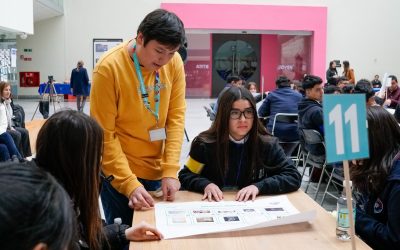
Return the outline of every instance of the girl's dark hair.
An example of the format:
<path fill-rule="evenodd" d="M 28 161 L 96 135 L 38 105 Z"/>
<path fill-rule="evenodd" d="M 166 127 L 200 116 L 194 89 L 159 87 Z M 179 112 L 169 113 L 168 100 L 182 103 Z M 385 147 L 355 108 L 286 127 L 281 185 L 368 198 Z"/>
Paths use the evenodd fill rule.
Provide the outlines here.
<path fill-rule="evenodd" d="M 335 68 L 331 67 L 334 65 L 332 64 L 336 62 L 334 61 L 330 61 L 329 65 L 329 69 L 337 69 Z"/>
<path fill-rule="evenodd" d="M 71 110 L 65 110 L 56 113 L 47 120 L 41 129 L 38 134 L 36 145 L 36 161 L 39 166 L 52 174 L 64 187 L 74 202 L 75 209 L 79 211 L 78 220 L 82 225 L 84 231 L 82 235 L 88 237 L 84 240 L 88 242 L 90 249 L 100 249 L 103 238 L 98 199 L 99 196 L 101 157 L 103 148 L 103 131 L 96 121 L 83 113 Z"/>
<path fill-rule="evenodd" d="M 383 190 L 388 176 L 396 156 L 400 151 L 400 128 L 394 117 L 390 113 L 380 106 L 372 106 L 367 108 L 368 131 L 369 143 L 369 159 L 362 160 L 362 164 L 360 164 L 351 168 L 351 177 L 355 187 L 364 193 L 369 193 L 377 195 Z M 383 135 L 390 135 L 389 137 Z"/>
<path fill-rule="evenodd" d="M 21 163 L 9 163 L 0 165 L 0 241 L 1 249 L 5 250 L 24 249 L 33 249 L 37 244 L 42 243 L 46 244 L 48 250 L 69 249 L 73 249 L 76 229 L 75 218 L 71 200 L 60 184 L 48 173 L 34 166 Z"/>
<path fill-rule="evenodd" d="M 256 104 L 251 92 L 244 88 L 233 86 L 224 92 L 219 101 L 219 106 L 215 121 L 213 123 L 209 129 L 199 134 L 194 140 L 192 144 L 192 148 L 197 143 L 205 142 L 206 143 L 216 143 L 216 154 L 219 170 L 224 177 L 228 169 L 229 153 L 229 130 L 230 112 L 235 101 L 242 100 L 248 100 L 253 110 L 254 116 L 252 127 L 248 134 L 248 141 L 246 151 L 244 152 L 247 156 L 248 178 L 251 179 L 251 175 L 255 172 L 256 168 L 261 166 L 262 162 L 259 150 L 262 135 L 266 135 L 268 134 L 265 128 L 257 117 Z"/>
<path fill-rule="evenodd" d="M 246 89 L 250 90 L 251 86 L 255 86 L 255 87 L 257 90 L 257 86 L 255 82 L 250 82 L 245 85 L 246 87 Z"/>
<path fill-rule="evenodd" d="M 178 46 L 184 46 L 186 40 L 185 35 L 184 25 L 180 18 L 173 13 L 163 9 L 157 9 L 146 15 L 146 16 L 140 24 L 137 31 L 137 34 L 142 33 L 144 40 L 144 46 L 146 46 L 149 41 L 154 40 L 164 45 L 170 46 L 174 48 Z"/>

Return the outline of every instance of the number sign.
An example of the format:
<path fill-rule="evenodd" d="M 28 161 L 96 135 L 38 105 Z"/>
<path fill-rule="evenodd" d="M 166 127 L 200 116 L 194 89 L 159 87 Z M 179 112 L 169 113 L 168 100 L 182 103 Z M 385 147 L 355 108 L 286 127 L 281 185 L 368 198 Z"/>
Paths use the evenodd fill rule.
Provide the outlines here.
<path fill-rule="evenodd" d="M 368 139 L 366 115 L 366 99 L 364 94 L 350 94 L 338 95 L 330 94 L 324 96 L 323 104 L 324 126 L 326 149 L 327 162 L 329 163 L 352 159 L 367 158 L 369 155 Z"/>

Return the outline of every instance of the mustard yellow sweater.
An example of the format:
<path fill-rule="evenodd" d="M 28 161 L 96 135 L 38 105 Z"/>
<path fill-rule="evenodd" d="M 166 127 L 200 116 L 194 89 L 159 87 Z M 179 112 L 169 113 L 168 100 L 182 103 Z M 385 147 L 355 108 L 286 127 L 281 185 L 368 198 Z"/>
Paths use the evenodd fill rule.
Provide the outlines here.
<path fill-rule="evenodd" d="M 125 48 L 128 42 L 124 42 L 106 53 L 97 64 L 93 72 L 90 100 L 90 108 L 91 116 L 97 120 L 104 130 L 104 146 L 102 170 L 106 176 L 113 175 L 114 179 L 111 183 L 114 188 L 128 197 L 131 192 L 141 185 L 137 177 L 152 180 L 158 180 L 164 177 L 170 177 L 177 178 L 177 172 L 179 168 L 179 161 L 184 129 L 186 104 L 185 99 L 185 77 L 183 65 L 180 55 L 176 53 L 170 61 L 158 71 L 161 84 L 159 114 L 159 127 L 165 127 L 167 136 L 166 141 L 150 141 L 149 130 L 154 129 L 156 120 L 152 113 L 145 108 L 140 91 L 140 86 L 133 61 Z M 152 110 L 154 110 L 154 94 L 155 72 L 141 68 L 146 88 L 149 95 L 148 99 Z"/>

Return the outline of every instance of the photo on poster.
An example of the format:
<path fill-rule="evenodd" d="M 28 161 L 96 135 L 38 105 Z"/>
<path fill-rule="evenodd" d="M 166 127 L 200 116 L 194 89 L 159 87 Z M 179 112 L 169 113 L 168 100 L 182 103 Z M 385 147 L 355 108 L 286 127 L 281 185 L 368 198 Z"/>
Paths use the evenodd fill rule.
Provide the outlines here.
<path fill-rule="evenodd" d="M 187 222 L 187 220 L 185 216 L 174 216 L 171 218 L 171 222 L 174 224 L 186 224 Z"/>
<path fill-rule="evenodd" d="M 268 207 L 270 208 L 265 208 L 266 211 L 271 212 L 280 212 L 284 211 L 284 209 L 280 207 Z"/>
<path fill-rule="evenodd" d="M 240 220 L 238 216 L 224 216 L 223 218 L 225 222 L 239 222 Z"/>
<path fill-rule="evenodd" d="M 244 210 L 243 208 L 243 212 L 248 213 L 253 213 L 257 211 L 254 209 L 249 208 L 245 208 Z"/>
<path fill-rule="evenodd" d="M 205 217 L 196 217 L 196 222 L 199 223 L 213 223 L 215 221 L 213 217 L 212 216 L 209 216 Z"/>

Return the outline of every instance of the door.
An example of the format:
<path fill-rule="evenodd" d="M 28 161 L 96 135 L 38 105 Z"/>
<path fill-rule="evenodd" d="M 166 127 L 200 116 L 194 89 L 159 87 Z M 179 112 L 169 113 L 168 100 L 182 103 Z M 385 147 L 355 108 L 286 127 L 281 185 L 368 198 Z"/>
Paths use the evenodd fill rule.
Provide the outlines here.
<path fill-rule="evenodd" d="M 212 34 L 212 53 L 213 57 L 212 70 L 212 97 L 217 97 L 220 92 L 225 86 L 227 77 L 234 75 L 239 76 L 247 82 L 256 82 L 258 87 L 260 86 L 260 35 L 232 34 Z"/>

